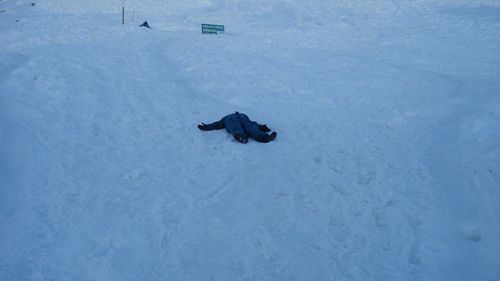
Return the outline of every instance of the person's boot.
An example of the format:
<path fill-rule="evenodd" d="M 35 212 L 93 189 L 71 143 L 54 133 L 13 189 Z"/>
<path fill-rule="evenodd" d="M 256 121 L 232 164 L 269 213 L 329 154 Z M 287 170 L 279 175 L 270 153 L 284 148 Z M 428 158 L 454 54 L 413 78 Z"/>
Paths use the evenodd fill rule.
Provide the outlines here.
<path fill-rule="evenodd" d="M 233 136 L 238 142 L 243 143 L 247 143 L 248 141 L 248 137 L 245 135 L 237 133 L 233 134 Z"/>

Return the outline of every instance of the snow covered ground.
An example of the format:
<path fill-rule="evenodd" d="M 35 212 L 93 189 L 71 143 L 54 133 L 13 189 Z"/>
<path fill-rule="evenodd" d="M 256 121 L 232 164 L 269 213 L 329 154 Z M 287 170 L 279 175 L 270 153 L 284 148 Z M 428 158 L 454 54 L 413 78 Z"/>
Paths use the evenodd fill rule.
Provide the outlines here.
<path fill-rule="evenodd" d="M 500 2 L 491 0 L 267 1 L 158 1 L 64 0 L 28 1 L 0 0 L 0 280 L 395 280 L 500 280 Z M 196 128 L 197 123 L 215 121 L 236 109 L 279 132 L 276 142 L 237 144 L 225 131 L 203 132 Z M 225 36 L 200 35 L 200 23 L 225 24 Z M 121 4 L 126 6 L 126 25 L 121 25 Z M 147 19 L 152 30 L 137 27 Z"/>

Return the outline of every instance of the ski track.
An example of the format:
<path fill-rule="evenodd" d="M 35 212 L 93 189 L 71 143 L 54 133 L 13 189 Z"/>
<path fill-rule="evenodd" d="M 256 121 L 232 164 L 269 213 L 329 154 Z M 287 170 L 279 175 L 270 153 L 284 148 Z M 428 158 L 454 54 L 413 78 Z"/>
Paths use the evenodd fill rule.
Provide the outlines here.
<path fill-rule="evenodd" d="M 7 40 L 0 56 L 0 185 L 0 280 L 441 280 L 496 280 L 500 277 L 497 234 L 500 226 L 498 214 L 499 151 L 497 125 L 499 101 L 498 93 L 498 17 L 487 8 L 491 1 L 479 7 L 433 0 L 432 4 L 389 1 L 366 4 L 340 1 L 311 4 L 291 1 L 236 3 L 195 1 L 146 10 L 153 0 L 134 5 L 138 19 L 150 14 L 153 30 L 139 29 L 133 24 L 119 25 L 113 3 L 48 1 L 33 12 L 27 2 L 0 1 L 0 32 Z M 243 147 L 224 132 L 201 132 L 195 128 L 198 122 L 212 122 L 237 109 L 278 131 L 277 141 L 264 145 L 251 141 Z M 218 19 L 222 14 L 231 23 L 225 36 L 199 36 L 198 23 Z"/>

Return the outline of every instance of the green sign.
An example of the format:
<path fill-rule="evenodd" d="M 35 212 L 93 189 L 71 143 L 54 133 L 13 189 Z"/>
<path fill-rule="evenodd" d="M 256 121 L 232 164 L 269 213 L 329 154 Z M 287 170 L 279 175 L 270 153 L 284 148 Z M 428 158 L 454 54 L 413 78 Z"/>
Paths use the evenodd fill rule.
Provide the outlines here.
<path fill-rule="evenodd" d="M 205 24 L 202 24 L 201 26 L 202 30 L 202 34 L 224 34 L 224 25 Z"/>

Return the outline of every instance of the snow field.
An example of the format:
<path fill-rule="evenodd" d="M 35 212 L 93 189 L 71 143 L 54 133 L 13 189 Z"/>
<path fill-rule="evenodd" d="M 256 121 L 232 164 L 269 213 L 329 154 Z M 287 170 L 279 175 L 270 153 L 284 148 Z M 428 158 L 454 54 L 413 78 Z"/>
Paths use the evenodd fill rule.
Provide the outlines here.
<path fill-rule="evenodd" d="M 123 1 L 49 1 L 30 7 L 28 2 L 0 1 L 0 31 L 4 42 L 0 56 L 0 230 L 0 280 L 460 280 L 498 280 L 499 204 L 498 118 L 500 114 L 498 38 L 498 6 L 492 1 L 380 1 L 364 4 L 340 1 L 334 3 L 194 1 L 188 3 L 126 2 L 126 6 L 137 10 L 134 21 L 121 26 L 119 11 Z M 237 109 L 278 131 L 277 141 L 264 145 L 252 141 L 242 146 L 225 133 L 197 131 L 196 123 L 213 121 Z M 200 36 L 200 22 L 224 23 L 227 31 L 225 36 Z M 153 30 L 137 28 L 144 19 L 151 23 Z"/>

